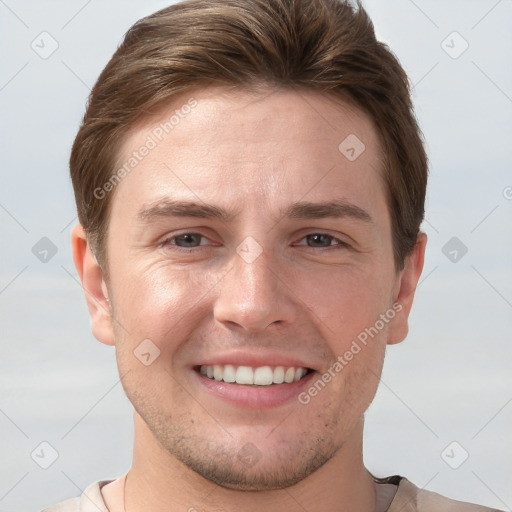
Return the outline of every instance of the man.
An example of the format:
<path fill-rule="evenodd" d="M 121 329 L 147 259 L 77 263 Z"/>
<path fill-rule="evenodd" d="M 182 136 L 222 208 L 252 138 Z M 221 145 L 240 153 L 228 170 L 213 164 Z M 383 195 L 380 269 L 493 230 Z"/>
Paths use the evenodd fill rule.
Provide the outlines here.
<path fill-rule="evenodd" d="M 123 387 L 135 410 L 134 464 L 122 478 L 92 484 L 82 496 L 46 510 L 53 511 L 309 511 L 485 511 L 489 508 L 455 501 L 418 488 L 404 477 L 375 478 L 364 466 L 362 455 L 363 417 L 377 390 L 386 346 L 406 338 L 408 317 L 423 265 L 426 237 L 421 231 L 428 163 L 413 112 L 405 73 L 391 52 L 375 39 L 373 27 L 362 7 L 334 0 L 187 0 L 137 22 L 98 79 L 73 147 L 70 164 L 80 222 L 72 236 L 74 260 L 85 291 L 95 338 L 115 347 Z"/>

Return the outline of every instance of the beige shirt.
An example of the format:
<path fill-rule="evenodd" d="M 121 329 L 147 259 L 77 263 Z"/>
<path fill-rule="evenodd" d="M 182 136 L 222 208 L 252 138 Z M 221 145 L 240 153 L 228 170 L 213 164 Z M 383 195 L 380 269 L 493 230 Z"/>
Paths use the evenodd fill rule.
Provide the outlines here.
<path fill-rule="evenodd" d="M 493 509 L 479 505 L 453 500 L 431 491 L 420 489 L 404 477 L 397 475 L 376 481 L 377 499 L 376 508 L 377 512 L 504 512 L 497 509 Z M 106 485 L 114 481 L 112 480 L 94 482 L 84 491 L 80 497 L 74 498 L 45 509 L 41 512 L 109 512 L 105 504 L 101 490 Z"/>

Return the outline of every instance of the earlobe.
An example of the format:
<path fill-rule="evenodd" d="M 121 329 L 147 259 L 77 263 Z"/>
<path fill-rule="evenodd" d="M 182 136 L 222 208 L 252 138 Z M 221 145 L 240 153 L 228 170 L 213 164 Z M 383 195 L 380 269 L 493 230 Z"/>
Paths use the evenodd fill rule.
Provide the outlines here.
<path fill-rule="evenodd" d="M 103 272 L 97 260 L 90 247 L 84 228 L 79 224 L 73 228 L 71 239 L 72 243 L 72 249 L 75 266 L 79 275 L 85 295 L 88 307 L 91 323 L 91 327 L 93 334 L 99 341 L 108 345 L 114 345 L 114 336 L 113 325 L 108 296 L 108 290 L 103 276 Z"/>
<path fill-rule="evenodd" d="M 388 344 L 395 344 L 404 340 L 408 332 L 408 318 L 411 310 L 416 289 L 423 268 L 425 251 L 427 241 L 427 237 L 425 233 L 419 232 L 416 244 L 412 252 L 406 257 L 404 268 L 399 275 L 393 304 L 397 305 L 394 309 L 398 312 L 390 323 L 388 333 Z M 400 309 L 398 310 L 398 304 Z"/>

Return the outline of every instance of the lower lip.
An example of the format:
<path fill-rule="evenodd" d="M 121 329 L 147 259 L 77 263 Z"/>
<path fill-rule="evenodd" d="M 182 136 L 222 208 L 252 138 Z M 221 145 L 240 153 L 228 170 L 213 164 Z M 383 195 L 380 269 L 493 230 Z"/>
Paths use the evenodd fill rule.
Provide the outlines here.
<path fill-rule="evenodd" d="M 211 379 L 194 370 L 195 376 L 204 387 L 213 395 L 223 400 L 231 403 L 239 407 L 244 407 L 256 409 L 265 409 L 275 407 L 286 403 L 292 400 L 298 400 L 298 396 L 303 390 L 309 386 L 316 373 L 314 370 L 298 381 L 290 383 L 274 384 L 266 386 L 248 385 L 242 385 L 234 383 L 228 383 Z"/>

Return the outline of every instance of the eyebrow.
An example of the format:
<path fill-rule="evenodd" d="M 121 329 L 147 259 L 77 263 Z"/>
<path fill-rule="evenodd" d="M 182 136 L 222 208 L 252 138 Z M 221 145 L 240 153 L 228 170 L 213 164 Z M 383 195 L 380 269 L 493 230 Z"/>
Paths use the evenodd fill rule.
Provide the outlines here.
<path fill-rule="evenodd" d="M 139 220 L 148 223 L 158 218 L 173 217 L 189 217 L 218 219 L 225 222 L 233 221 L 241 214 L 240 210 L 228 211 L 218 206 L 198 202 L 165 198 L 145 206 L 138 214 Z M 304 201 L 294 203 L 281 212 L 281 216 L 293 219 L 347 218 L 351 218 L 368 223 L 374 223 L 369 213 L 360 207 L 344 200 L 331 200 L 322 202 L 308 202 Z"/>

